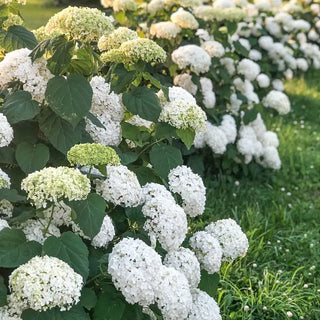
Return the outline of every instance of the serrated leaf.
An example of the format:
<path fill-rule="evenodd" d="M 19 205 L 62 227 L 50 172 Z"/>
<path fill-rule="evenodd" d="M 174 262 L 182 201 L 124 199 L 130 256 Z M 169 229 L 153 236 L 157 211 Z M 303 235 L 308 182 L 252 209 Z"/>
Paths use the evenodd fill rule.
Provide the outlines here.
<path fill-rule="evenodd" d="M 207 271 L 203 270 L 201 272 L 201 279 L 200 283 L 198 287 L 212 297 L 215 298 L 217 293 L 217 290 L 219 282 L 219 277 L 218 273 L 210 274 Z"/>
<path fill-rule="evenodd" d="M 66 78 L 59 76 L 53 78 L 48 81 L 47 87 L 45 95 L 50 108 L 59 116 L 70 123 L 74 127 L 87 115 L 91 107 L 92 97 L 92 89 L 88 81 L 82 75 L 71 75 Z"/>
<path fill-rule="evenodd" d="M 50 156 L 49 148 L 45 145 L 40 143 L 38 144 L 34 144 L 27 142 L 21 142 L 17 147 L 15 155 L 18 164 L 23 171 L 28 174 L 41 169 L 45 167 L 45 166 L 49 160 Z"/>
<path fill-rule="evenodd" d="M 161 143 L 153 146 L 150 152 L 150 161 L 152 165 L 155 170 L 162 178 L 167 179 L 168 174 L 170 170 L 178 166 L 183 164 L 182 156 L 180 150 L 172 146 Z"/>
<path fill-rule="evenodd" d="M 81 292 L 80 303 L 80 305 L 89 310 L 96 306 L 97 301 L 97 297 L 95 293 L 92 289 L 85 287 L 84 287 Z"/>
<path fill-rule="evenodd" d="M 106 206 L 106 201 L 102 197 L 95 193 L 88 194 L 87 200 L 79 201 L 72 201 L 67 204 L 75 211 L 76 215 L 75 223 L 78 223 L 82 231 L 88 236 L 92 239 L 97 235 L 100 230 L 103 220 L 106 214 L 105 212 Z"/>
<path fill-rule="evenodd" d="M 0 189 L 0 201 L 4 199 L 5 199 L 12 202 L 22 202 L 26 200 L 26 197 L 19 194 L 18 195 L 18 191 L 14 189 Z"/>
<path fill-rule="evenodd" d="M 178 129 L 176 130 L 177 134 L 183 142 L 187 148 L 189 150 L 193 144 L 195 137 L 195 132 L 193 129 L 187 128 L 189 129 Z"/>
<path fill-rule="evenodd" d="M 0 231 L 0 267 L 10 268 L 14 268 L 19 266 L 25 263 L 35 256 L 40 255 L 41 253 L 41 246 L 38 242 L 32 241 L 27 242 L 25 234 L 21 230 L 5 228 Z"/>
<path fill-rule="evenodd" d="M 1 47 L 5 49 L 8 52 L 22 48 L 24 48 L 33 49 L 38 43 L 33 33 L 29 31 L 25 28 L 21 26 L 17 25 L 13 25 L 15 26 L 10 26 L 6 32 L 5 33 L 2 29 L 0 35 L 0 43 Z"/>
<path fill-rule="evenodd" d="M 32 97 L 30 93 L 25 91 L 17 91 L 8 95 L 3 106 L 3 113 L 7 118 L 11 125 L 24 120 L 28 120 L 33 118 L 40 112 L 39 105 L 37 101 L 32 100 Z"/>
<path fill-rule="evenodd" d="M 51 256 L 56 257 L 69 264 L 73 268 L 75 272 L 79 273 L 85 280 L 89 273 L 88 249 L 79 236 L 70 231 L 62 234 L 60 238 L 52 236 L 46 239 L 43 246 L 43 250 L 44 254 Z"/>
<path fill-rule="evenodd" d="M 124 93 L 122 99 L 124 104 L 131 113 L 138 115 L 143 119 L 155 122 L 158 120 L 161 110 L 160 104 L 157 95 L 150 89 L 146 87 L 138 87 L 128 93 Z"/>

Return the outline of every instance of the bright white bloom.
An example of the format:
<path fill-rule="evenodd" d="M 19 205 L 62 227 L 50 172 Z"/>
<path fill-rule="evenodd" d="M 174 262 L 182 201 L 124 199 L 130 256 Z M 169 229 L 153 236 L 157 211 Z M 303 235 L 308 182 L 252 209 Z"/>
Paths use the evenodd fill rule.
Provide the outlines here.
<path fill-rule="evenodd" d="M 196 32 L 196 36 L 198 36 L 201 42 L 206 41 L 213 40 L 213 37 L 209 34 L 207 30 L 199 28 Z"/>
<path fill-rule="evenodd" d="M 117 242 L 109 256 L 108 271 L 116 288 L 121 291 L 128 303 L 133 304 L 138 303 L 143 306 L 147 306 L 155 302 L 155 283 L 159 276 L 163 267 L 160 255 L 154 250 L 139 239 L 125 238 L 118 243 Z"/>
<path fill-rule="evenodd" d="M 148 218 L 144 225 L 144 228 L 148 233 L 151 238 L 157 239 L 163 248 L 167 251 L 176 250 L 183 242 L 187 233 L 187 218 L 185 212 L 180 206 L 176 204 L 172 196 L 169 197 L 159 194 L 145 202 L 142 208 L 143 215 Z"/>
<path fill-rule="evenodd" d="M 200 266 L 199 262 L 196 257 L 195 253 L 189 249 L 181 247 L 175 251 L 172 251 L 167 254 L 164 260 L 164 264 L 168 267 L 172 267 L 178 271 L 184 274 L 187 279 L 189 283 L 190 287 L 195 288 L 197 287 L 200 281 Z"/>
<path fill-rule="evenodd" d="M 52 224 L 53 224 L 59 227 L 60 226 L 64 225 L 68 226 L 72 224 L 73 222 L 71 215 L 71 208 L 68 206 L 62 201 L 61 201 L 43 211 L 44 218 L 48 220 L 52 217 Z"/>
<path fill-rule="evenodd" d="M 6 116 L 1 113 L 0 114 L 0 147 L 4 147 L 9 145 L 13 139 L 13 130 L 11 126 L 7 120 Z M 0 69 L 1 67 L 1 61 L 0 63 Z"/>
<path fill-rule="evenodd" d="M 249 40 L 244 38 L 241 38 L 237 41 L 239 41 L 241 45 L 247 49 L 247 51 L 250 51 L 251 50 L 251 46 Z"/>
<path fill-rule="evenodd" d="M 188 316 L 192 303 L 192 298 L 189 287 L 189 283 L 184 274 L 170 267 L 162 267 L 160 274 L 157 275 L 157 286 L 156 288 L 157 304 L 161 311 L 163 316 L 164 320 L 177 320 L 184 319 Z"/>
<path fill-rule="evenodd" d="M 232 116 L 228 115 L 224 115 L 220 126 L 219 127 L 225 134 L 225 135 L 227 139 L 228 143 L 234 143 L 236 139 L 237 135 L 237 129 L 235 120 Z"/>
<path fill-rule="evenodd" d="M 219 42 L 213 40 L 209 40 L 202 43 L 201 46 L 210 56 L 211 57 L 215 57 L 219 58 L 223 56 L 225 54 L 225 50 L 222 44 Z"/>
<path fill-rule="evenodd" d="M 164 104 L 158 121 L 162 122 L 166 122 L 175 127 L 179 129 L 186 129 L 190 128 L 196 131 L 203 131 L 205 127 L 206 115 L 205 113 L 199 106 L 192 102 L 184 100 L 174 100 L 174 101 Z"/>
<path fill-rule="evenodd" d="M 160 184 L 154 183 L 147 183 L 147 184 L 143 186 L 142 190 L 143 194 L 143 201 L 141 202 L 147 202 L 152 200 L 155 198 L 161 198 L 165 199 L 166 198 L 170 203 L 171 201 L 175 202 L 175 200 L 170 191 L 166 189 L 166 187 Z"/>
<path fill-rule="evenodd" d="M 199 25 L 198 21 L 195 18 L 191 13 L 187 11 L 182 8 L 179 8 L 177 11 L 172 14 L 170 18 L 172 22 L 179 26 L 179 27 L 187 29 L 191 29 L 193 30 L 198 29 Z"/>
<path fill-rule="evenodd" d="M 220 313 L 220 309 L 216 301 L 205 292 L 198 289 L 196 289 L 192 291 L 192 296 L 193 302 L 190 313 L 187 319 L 188 320 L 222 320 Z"/>
<path fill-rule="evenodd" d="M 233 75 L 234 74 L 236 70 L 235 67 L 235 63 L 234 59 L 226 57 L 227 58 L 222 58 L 220 61 L 221 63 L 226 69 L 230 75 Z"/>
<path fill-rule="evenodd" d="M 12 217 L 13 213 L 13 208 L 14 208 L 10 201 L 4 199 L 0 201 L 0 215 L 3 216 L 4 219 L 8 219 Z"/>
<path fill-rule="evenodd" d="M 296 60 L 297 64 L 297 68 L 305 72 L 306 71 L 307 71 L 309 67 L 308 65 L 308 61 L 307 63 L 306 59 L 302 58 L 299 58 Z"/>
<path fill-rule="evenodd" d="M 210 109 L 214 107 L 216 102 L 216 96 L 213 90 L 213 86 L 212 82 L 209 78 L 203 77 L 201 77 L 200 80 L 201 87 L 201 91 L 203 95 L 203 103 L 206 108 Z"/>
<path fill-rule="evenodd" d="M 99 232 L 93 239 L 91 243 L 94 247 L 107 247 L 109 242 L 113 239 L 115 235 L 115 231 L 111 218 L 107 215 L 106 215 L 103 221 Z"/>
<path fill-rule="evenodd" d="M 82 277 L 78 274 L 66 263 L 54 257 L 43 256 L 43 257 L 36 256 L 13 271 L 9 278 L 9 286 L 15 299 L 19 302 L 23 303 L 25 309 L 30 308 L 39 311 L 44 311 L 56 307 L 63 311 L 69 309 L 73 305 L 78 303 L 80 298 L 83 281 Z"/>
<path fill-rule="evenodd" d="M 222 248 L 223 254 L 223 261 L 231 261 L 246 254 L 249 245 L 248 240 L 246 236 L 242 231 L 240 226 L 232 219 L 223 219 L 213 223 L 212 223 L 205 228 L 205 231 L 215 237 L 219 242 Z"/>
<path fill-rule="evenodd" d="M 23 90 L 27 91 L 31 94 L 33 99 L 41 103 L 45 100 L 45 93 L 48 82 L 53 76 L 46 66 L 47 62 L 44 58 L 39 58 L 33 62 L 29 56 L 31 50 L 24 48 L 7 53 L 4 58 L 0 63 L 0 86 L 4 86 L 9 83 L 13 81 L 18 80 L 23 84 Z"/>
<path fill-rule="evenodd" d="M 114 204 L 119 205 L 125 207 L 135 207 L 139 205 L 141 201 L 142 190 L 136 175 L 125 166 L 122 165 L 118 166 L 111 166 L 107 165 L 107 176 L 105 181 L 96 180 L 96 192 L 102 196 L 105 200 Z"/>
<path fill-rule="evenodd" d="M 254 3 L 255 3 L 255 7 L 260 11 L 269 11 L 271 10 L 271 6 L 269 2 L 266 0 L 255 0 Z"/>
<path fill-rule="evenodd" d="M 126 120 L 126 122 L 131 124 L 135 126 L 141 127 L 145 127 L 149 129 L 151 129 L 152 128 L 154 123 L 151 121 L 146 120 L 137 115 L 133 115 L 129 120 Z"/>
<path fill-rule="evenodd" d="M 223 252 L 221 247 L 217 239 L 209 233 L 203 231 L 199 231 L 194 234 L 190 239 L 190 245 L 193 249 L 199 261 L 202 268 L 206 270 L 210 275 L 219 271 L 221 266 L 221 261 Z"/>
<path fill-rule="evenodd" d="M 254 61 L 258 61 L 262 59 L 262 55 L 260 51 L 253 49 L 249 51 L 249 59 L 253 60 Z"/>
<path fill-rule="evenodd" d="M 48 229 L 46 235 L 44 235 L 44 231 L 45 231 L 49 223 L 47 220 L 43 219 L 35 220 L 30 219 L 23 223 L 19 226 L 25 234 L 28 241 L 35 241 L 41 244 L 43 244 L 46 239 L 51 236 L 60 237 L 61 234 L 59 229 L 53 224 L 50 224 Z"/>
<path fill-rule="evenodd" d="M 260 139 L 261 142 L 264 147 L 273 147 L 277 148 L 279 146 L 279 142 L 277 134 L 271 131 L 267 131 L 263 133 Z"/>
<path fill-rule="evenodd" d="M 138 7 L 136 1 L 134 0 L 113 0 L 113 9 L 115 12 L 124 11 L 133 11 L 137 10 Z"/>
<path fill-rule="evenodd" d="M 168 21 L 163 21 L 165 22 L 160 22 L 152 24 L 150 28 L 150 34 L 155 37 L 158 38 L 172 39 L 176 38 L 179 33 L 181 32 L 181 28 L 179 26 L 172 22 Z"/>
<path fill-rule="evenodd" d="M 179 86 L 183 88 L 190 93 L 190 94 L 195 95 L 198 89 L 196 84 L 193 83 L 191 75 L 187 74 L 188 73 L 184 73 L 182 74 L 176 75 L 174 78 L 174 85 Z"/>
<path fill-rule="evenodd" d="M 239 74 L 243 74 L 247 80 L 252 81 L 256 79 L 261 70 L 259 65 L 251 60 L 247 59 L 243 59 L 239 62 L 237 70 Z"/>
<path fill-rule="evenodd" d="M 272 47 L 274 42 L 272 38 L 273 37 L 267 36 L 263 36 L 259 38 L 258 42 L 261 48 L 267 51 L 269 51 L 271 47 Z"/>
<path fill-rule="evenodd" d="M 232 93 L 230 97 L 230 104 L 227 105 L 228 109 L 233 114 L 237 115 L 239 111 L 242 104 L 242 100 L 238 99 L 236 93 Z"/>
<path fill-rule="evenodd" d="M 270 108 L 274 109 L 279 112 L 280 116 L 286 114 L 291 111 L 289 110 L 291 109 L 290 102 L 287 95 L 283 93 L 278 91 L 272 90 L 263 98 L 262 103 L 264 106 Z"/>
<path fill-rule="evenodd" d="M 230 8 L 234 8 L 235 6 L 235 5 L 232 0 L 215 0 L 213 3 L 213 7 L 216 8 L 223 8 L 221 9 Z"/>
<path fill-rule="evenodd" d="M 186 90 L 181 87 L 173 86 L 174 87 L 169 87 L 169 92 L 168 94 L 170 103 L 171 102 L 177 100 L 183 100 L 188 101 L 194 104 L 196 104 L 196 99 Z M 162 92 L 161 90 L 160 92 Z"/>
<path fill-rule="evenodd" d="M 165 0 L 152 0 L 148 3 L 147 7 L 147 11 L 152 15 L 155 15 L 157 11 L 159 11 L 163 9 L 165 2 Z"/>
<path fill-rule="evenodd" d="M 270 78 L 265 74 L 262 73 L 258 75 L 256 79 L 260 88 L 265 88 L 269 87 L 270 83 Z"/>
<path fill-rule="evenodd" d="M 277 170 L 279 170 L 281 167 L 281 162 L 277 148 L 272 146 L 269 146 L 263 149 L 262 157 L 262 160 L 258 161 L 261 165 L 267 168 L 271 168 Z"/>
<path fill-rule="evenodd" d="M 174 193 L 178 193 L 181 197 L 183 202 L 182 206 L 184 210 L 189 216 L 194 217 L 200 215 L 204 212 L 205 208 L 206 196 L 206 191 L 205 187 L 201 178 L 198 174 L 193 173 L 189 167 L 185 166 L 179 166 L 169 171 L 168 177 L 170 190 Z"/>
<path fill-rule="evenodd" d="M 244 81 L 239 77 L 235 79 L 234 78 L 233 83 L 237 90 L 238 90 L 248 99 L 248 103 L 251 104 L 254 102 L 255 103 L 259 103 L 260 101 L 259 97 L 254 91 L 254 87 L 250 81 L 246 79 Z"/>
<path fill-rule="evenodd" d="M 11 185 L 10 177 L 0 168 L 0 189 L 4 188 L 8 188 L 9 189 Z"/>
<path fill-rule="evenodd" d="M 10 314 L 9 315 L 9 310 L 7 306 L 3 307 L 0 307 L 0 319 L 3 320 L 23 320 L 19 317 L 13 316 Z"/>
<path fill-rule="evenodd" d="M 180 69 L 184 69 L 189 66 L 191 71 L 198 73 L 208 72 L 211 64 L 211 59 L 209 55 L 205 50 L 198 46 L 194 45 L 184 45 L 186 46 L 181 46 L 177 49 L 172 52 L 171 57 L 173 62 L 177 64 Z"/>
<path fill-rule="evenodd" d="M 0 231 L 4 229 L 5 228 L 10 228 L 10 226 L 9 226 L 7 221 L 2 219 L 0 219 Z"/>
<path fill-rule="evenodd" d="M 284 85 L 281 79 L 274 79 L 272 82 L 272 86 L 275 90 L 280 91 L 284 91 L 285 89 Z"/>
<path fill-rule="evenodd" d="M 250 122 L 249 125 L 254 131 L 255 135 L 256 135 L 257 139 L 261 140 L 267 129 L 262 118 L 260 113 L 259 113 L 254 121 Z M 246 132 L 248 135 L 249 131 L 247 133 L 245 128 L 243 129 L 244 131 L 240 133 L 241 138 Z"/>
<path fill-rule="evenodd" d="M 77 169 L 65 167 L 60 167 L 54 168 L 50 166 L 39 171 L 34 172 L 30 174 L 24 179 L 22 181 L 21 186 L 22 190 L 26 191 L 30 200 L 37 208 L 46 207 L 48 202 L 56 203 L 66 197 L 69 201 L 78 200 L 85 200 L 91 189 L 90 180 Z"/>
<path fill-rule="evenodd" d="M 213 153 L 218 154 L 222 154 L 226 151 L 226 147 L 228 143 L 228 140 L 223 130 L 219 127 L 215 126 L 208 121 L 206 123 L 207 130 L 205 132 L 205 141 L 208 146 L 212 149 Z"/>

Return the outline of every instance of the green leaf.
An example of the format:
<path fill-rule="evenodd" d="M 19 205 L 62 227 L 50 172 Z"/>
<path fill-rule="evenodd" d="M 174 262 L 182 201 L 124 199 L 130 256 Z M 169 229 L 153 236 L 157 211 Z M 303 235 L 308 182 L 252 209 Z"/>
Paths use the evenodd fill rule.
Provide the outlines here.
<path fill-rule="evenodd" d="M 0 35 L 0 46 L 6 50 L 8 52 L 22 48 L 24 48 L 33 49 L 38 43 L 33 33 L 29 31 L 25 28 L 21 26 L 16 25 L 14 26 L 10 26 L 7 31 L 8 32 L 4 32 L 2 29 Z"/>
<path fill-rule="evenodd" d="M 92 50 L 80 48 L 75 52 L 70 64 L 68 71 L 71 73 L 81 74 L 85 76 L 88 76 L 95 72 L 98 66 L 98 62 L 95 58 L 91 51 Z"/>
<path fill-rule="evenodd" d="M 15 152 L 13 148 L 11 147 L 4 147 L 0 148 L 0 163 L 11 164 L 15 164 Z"/>
<path fill-rule="evenodd" d="M 125 152 L 123 153 L 119 153 L 119 156 L 121 160 L 121 162 L 123 165 L 127 165 L 134 162 L 138 159 L 138 154 L 133 152 Z"/>
<path fill-rule="evenodd" d="M 90 193 L 86 200 L 80 201 L 74 201 L 67 203 L 75 212 L 77 216 L 74 222 L 78 223 L 81 229 L 85 234 L 91 238 L 93 238 L 97 235 L 100 230 L 103 220 L 106 214 L 105 212 L 106 206 L 106 201 L 102 197 L 95 193 Z"/>
<path fill-rule="evenodd" d="M 95 307 L 95 306 L 97 302 L 97 297 L 95 293 L 92 289 L 84 287 L 82 290 L 80 300 L 80 305 L 89 310 Z"/>
<path fill-rule="evenodd" d="M 219 277 L 218 273 L 210 274 L 207 271 L 203 270 L 201 272 L 201 280 L 199 285 L 198 288 L 204 291 L 212 297 L 215 298 L 217 293 L 217 290 L 219 282 Z"/>
<path fill-rule="evenodd" d="M 123 65 L 122 64 L 118 64 L 115 68 L 113 74 L 111 82 L 111 90 L 118 94 L 124 92 L 126 88 L 133 80 L 135 76 L 135 72 L 133 71 L 127 71 Z"/>
<path fill-rule="evenodd" d="M 38 144 L 34 144 L 27 142 L 21 142 L 17 147 L 15 155 L 18 164 L 23 171 L 28 174 L 41 169 L 45 167 L 45 166 L 49 160 L 50 156 L 49 148 L 45 145 L 40 143 Z"/>
<path fill-rule="evenodd" d="M 124 104 L 131 113 L 138 115 L 142 118 L 151 121 L 155 122 L 158 120 L 161 110 L 161 109 L 157 95 L 150 89 L 146 87 L 138 87 L 128 93 L 124 93 L 122 99 Z"/>
<path fill-rule="evenodd" d="M 243 118 L 244 125 L 245 123 L 246 125 L 251 122 L 255 120 L 258 114 L 258 111 L 254 108 L 252 109 L 251 109 L 245 112 L 245 114 Z"/>
<path fill-rule="evenodd" d="M 49 140 L 56 149 L 65 154 L 69 151 L 71 147 L 78 143 L 82 142 L 82 134 L 85 127 L 84 123 L 80 123 L 75 129 L 66 121 L 62 119 L 50 110 L 48 109 L 40 114 L 39 119 L 39 125 L 41 130 Z"/>
<path fill-rule="evenodd" d="M 92 89 L 88 81 L 82 75 L 71 75 L 66 78 L 59 76 L 54 77 L 48 81 L 47 88 L 45 94 L 46 98 L 51 109 L 62 118 L 70 123 L 71 123 L 74 128 L 88 113 L 91 107 L 92 97 Z"/>
<path fill-rule="evenodd" d="M 32 97 L 30 93 L 25 91 L 16 91 L 9 95 L 8 95 L 6 100 L 3 106 L 3 113 L 7 118 L 11 125 L 24 120 L 28 120 L 33 118 L 40 112 L 39 105 L 37 101 L 32 100 Z"/>
<path fill-rule="evenodd" d="M 123 315 L 125 311 L 126 306 L 125 302 L 118 298 L 112 299 L 109 294 L 102 294 L 98 299 L 97 303 L 94 310 L 94 315 L 93 319 L 96 320 L 122 320 L 123 319 Z"/>
<path fill-rule="evenodd" d="M 232 35 L 236 32 L 238 27 L 238 23 L 237 22 L 227 21 L 226 24 L 228 30 L 228 34 Z"/>
<path fill-rule="evenodd" d="M 106 129 L 105 127 L 95 115 L 89 112 L 87 116 L 87 119 L 91 121 L 94 125 L 100 128 Z"/>
<path fill-rule="evenodd" d="M 25 263 L 35 256 L 41 255 L 41 246 L 38 242 L 32 241 L 27 241 L 24 233 L 21 230 L 5 228 L 0 231 L 0 267 L 9 268 L 14 268 L 19 266 Z"/>
<path fill-rule="evenodd" d="M 0 189 L 0 201 L 4 199 L 5 199 L 12 202 L 22 202 L 26 200 L 26 197 L 18 194 L 17 190 L 13 189 Z"/>
<path fill-rule="evenodd" d="M 7 289 L 2 276 L 0 276 L 0 307 L 3 307 L 7 302 Z"/>
<path fill-rule="evenodd" d="M 235 48 L 236 52 L 245 57 L 248 57 L 249 52 L 239 41 L 235 41 L 233 44 Z"/>
<path fill-rule="evenodd" d="M 72 232 L 68 231 L 68 232 L 63 233 L 61 237 L 59 238 L 52 236 L 47 239 L 46 240 L 43 246 L 43 250 L 44 254 L 51 256 L 56 257 L 69 264 L 74 270 L 76 272 L 83 276 L 84 280 L 86 279 L 89 273 L 88 249 L 80 237 Z"/>
<path fill-rule="evenodd" d="M 60 311 L 59 308 L 56 308 L 42 312 L 38 312 L 34 310 L 30 309 L 26 310 L 22 313 L 22 319 L 25 320 L 90 320 L 90 315 L 85 312 L 83 308 L 77 305 L 78 306 L 75 306 L 71 309 L 67 311 Z"/>
<path fill-rule="evenodd" d="M 161 183 L 161 179 L 157 176 L 153 169 L 146 167 L 140 167 L 134 171 L 137 176 L 138 180 L 141 185 L 145 185 L 146 183 L 150 183 L 152 182 L 157 183 Z"/>
<path fill-rule="evenodd" d="M 168 174 L 170 170 L 178 166 L 183 164 L 182 156 L 180 150 L 172 146 L 162 143 L 156 145 L 152 147 L 150 154 L 150 159 L 151 163 L 155 170 L 162 178 L 167 179 Z"/>
<path fill-rule="evenodd" d="M 165 138 L 171 141 L 174 136 L 175 138 L 177 134 L 176 132 L 176 128 L 167 123 L 161 122 L 155 124 L 155 137 L 158 139 Z"/>
<path fill-rule="evenodd" d="M 181 139 L 189 151 L 194 141 L 195 136 L 195 132 L 193 129 L 189 128 L 187 129 L 178 129 L 176 130 L 177 134 Z"/>
<path fill-rule="evenodd" d="M 137 141 L 139 140 L 140 132 L 139 127 L 136 126 L 126 122 L 122 122 L 121 125 L 122 132 L 122 136 L 126 139 L 132 140 L 133 141 Z"/>

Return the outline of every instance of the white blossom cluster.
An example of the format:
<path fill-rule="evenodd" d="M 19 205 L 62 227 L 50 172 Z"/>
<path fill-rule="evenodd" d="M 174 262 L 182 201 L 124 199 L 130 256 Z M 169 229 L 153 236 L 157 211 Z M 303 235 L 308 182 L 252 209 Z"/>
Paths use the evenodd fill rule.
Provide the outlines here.
<path fill-rule="evenodd" d="M 216 103 L 216 96 L 214 91 L 213 90 L 213 86 L 212 82 L 209 78 L 203 77 L 201 77 L 200 80 L 201 87 L 201 91 L 203 96 L 203 102 L 204 106 L 208 109 L 213 109 Z"/>
<path fill-rule="evenodd" d="M 5 173 L 0 167 L 0 189 L 5 188 L 10 188 L 11 184 L 11 182 L 10 178 L 7 173 Z"/>
<path fill-rule="evenodd" d="M 172 39 L 176 38 L 179 33 L 181 32 L 181 28 L 179 26 L 172 22 L 168 21 L 163 21 L 165 22 L 160 22 L 152 24 L 150 28 L 150 35 L 157 38 Z"/>
<path fill-rule="evenodd" d="M 99 120 L 103 127 L 100 127 L 91 122 L 87 117 L 86 122 L 86 130 L 94 141 L 102 144 L 116 146 L 120 143 L 122 138 L 120 122 L 123 120 L 124 112 L 124 108 L 121 102 L 120 96 L 110 91 L 110 84 L 106 83 L 104 78 L 100 76 L 94 76 L 90 82 L 93 92 L 92 103 L 90 112 Z"/>
<path fill-rule="evenodd" d="M 125 207 L 134 207 L 138 206 L 141 202 L 142 190 L 136 175 L 125 166 L 122 165 L 118 166 L 108 166 L 106 167 L 107 171 L 107 175 L 105 181 L 96 180 L 96 192 L 102 196 L 105 200 L 114 204 L 119 205 Z"/>
<path fill-rule="evenodd" d="M 3 219 L 0 219 L 0 231 L 4 229 L 5 228 L 10 228 L 10 227 L 7 221 Z"/>
<path fill-rule="evenodd" d="M 291 106 L 290 107 L 290 102 L 287 95 L 282 92 L 276 91 L 277 90 L 272 90 L 263 98 L 262 102 L 265 107 L 275 109 L 280 115 L 284 115 L 290 112 Z"/>
<path fill-rule="evenodd" d="M 172 14 L 170 18 L 173 23 L 182 28 L 194 30 L 198 28 L 199 27 L 199 23 L 198 22 L 193 15 L 189 12 L 180 7 L 179 9 Z"/>
<path fill-rule="evenodd" d="M 103 221 L 99 232 L 92 240 L 91 244 L 95 247 L 107 247 L 110 241 L 112 241 L 115 235 L 115 229 L 112 222 L 111 218 L 107 215 L 106 215 Z"/>
<path fill-rule="evenodd" d="M 255 80 L 260 73 L 261 71 L 260 66 L 255 62 L 249 59 L 243 59 L 239 62 L 237 69 L 239 74 L 246 76 L 244 77 L 250 81 L 251 81 Z"/>
<path fill-rule="evenodd" d="M 8 219 L 12 217 L 13 213 L 13 208 L 14 208 L 10 201 L 4 199 L 0 201 L 0 215 L 1 215 L 3 219 Z"/>
<path fill-rule="evenodd" d="M 0 114 L 0 147 L 4 147 L 9 145 L 13 139 L 13 130 L 6 117 L 6 116 L 1 113 Z M 0 63 L 0 69 L 1 67 L 1 61 Z"/>
<path fill-rule="evenodd" d="M 44 311 L 56 307 L 63 311 L 68 309 L 73 305 L 79 302 L 83 281 L 82 277 L 78 274 L 66 263 L 54 257 L 44 256 L 42 257 L 36 256 L 13 271 L 9 278 L 9 286 L 12 292 L 11 296 L 14 304 L 21 305 L 21 311 L 30 308 L 39 311 Z"/>
<path fill-rule="evenodd" d="M 8 85 L 11 81 L 20 81 L 23 85 L 23 90 L 27 91 L 31 94 L 33 99 L 41 103 L 45 100 L 45 92 L 48 82 L 53 76 L 46 66 L 46 62 L 45 58 L 38 58 L 33 63 L 29 55 L 31 52 L 31 50 L 24 48 L 7 53 L 4 58 L 0 63 L 0 86 L 4 86 Z"/>
<path fill-rule="evenodd" d="M 168 177 L 169 183 L 169 187 L 172 193 L 176 193 L 180 195 L 183 201 L 182 206 L 186 214 L 187 214 L 191 217 L 194 217 L 200 215 L 204 212 L 205 208 L 206 196 L 206 190 L 202 180 L 200 176 L 192 172 L 190 168 L 186 166 L 179 166 L 169 171 Z"/>

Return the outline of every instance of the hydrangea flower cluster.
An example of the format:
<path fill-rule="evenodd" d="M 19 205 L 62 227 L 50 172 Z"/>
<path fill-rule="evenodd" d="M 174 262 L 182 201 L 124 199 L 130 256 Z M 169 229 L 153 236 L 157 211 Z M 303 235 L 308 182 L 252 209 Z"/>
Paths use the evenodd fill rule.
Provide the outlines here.
<path fill-rule="evenodd" d="M 199 27 L 199 23 L 191 13 L 187 11 L 182 8 L 179 8 L 177 11 L 172 14 L 170 18 L 173 23 L 182 28 L 195 30 L 196 29 Z"/>
<path fill-rule="evenodd" d="M 12 294 L 12 300 L 21 305 L 21 311 L 30 308 L 39 311 L 44 311 L 52 308 L 57 307 L 61 310 L 68 310 L 74 304 L 78 303 L 80 298 L 83 281 L 82 277 L 78 274 L 66 263 L 54 257 L 45 256 L 41 257 L 36 256 L 13 271 L 9 278 L 9 284 Z"/>
<path fill-rule="evenodd" d="M 274 109 L 279 112 L 279 114 L 283 115 L 289 113 L 291 108 L 289 99 L 288 99 L 287 95 L 282 92 L 276 91 L 277 90 L 272 90 L 263 98 L 262 102 L 265 107 Z"/>
<path fill-rule="evenodd" d="M 88 143 L 84 144 L 79 144 L 74 146 L 68 151 L 67 156 L 68 160 L 71 165 L 77 165 L 75 164 L 95 166 L 104 165 L 111 165 L 115 166 L 120 165 L 120 159 L 119 157 L 113 148 L 105 146 L 101 144 L 97 143 Z"/>
<path fill-rule="evenodd" d="M 95 247 L 107 247 L 110 241 L 112 241 L 115 235 L 115 231 L 111 218 L 107 215 L 106 215 L 102 223 L 99 233 L 93 238 L 91 244 Z"/>
<path fill-rule="evenodd" d="M 65 198 L 70 201 L 75 200 L 85 200 L 91 189 L 90 180 L 77 169 L 62 167 L 54 168 L 50 166 L 39 171 L 34 172 L 30 174 L 22 181 L 21 186 L 22 190 L 26 191 L 31 202 L 38 208 L 46 208 L 49 201 L 50 203 L 56 203 Z"/>
<path fill-rule="evenodd" d="M 181 28 L 179 26 L 172 22 L 168 21 L 163 21 L 165 22 L 160 22 L 152 24 L 150 28 L 150 35 L 157 38 L 172 39 L 176 38 L 179 33 L 181 32 Z"/>
<path fill-rule="evenodd" d="M 6 188 L 10 188 L 11 184 L 11 181 L 9 176 L 0 168 L 0 189 Z"/>

